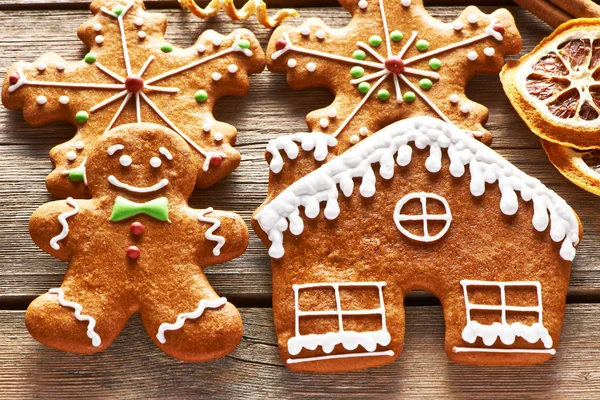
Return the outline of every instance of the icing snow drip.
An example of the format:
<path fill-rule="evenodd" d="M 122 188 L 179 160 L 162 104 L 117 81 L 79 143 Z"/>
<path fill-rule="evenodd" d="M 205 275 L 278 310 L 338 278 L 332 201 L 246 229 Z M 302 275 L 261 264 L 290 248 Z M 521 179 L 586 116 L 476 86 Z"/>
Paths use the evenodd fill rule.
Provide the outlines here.
<path fill-rule="evenodd" d="M 305 229 L 299 213 L 300 207 L 304 207 L 306 217 L 315 218 L 320 214 L 321 202 L 325 202 L 324 215 L 329 221 L 338 217 L 340 211 L 338 201 L 339 189 L 347 197 L 352 194 L 354 187 L 354 178 L 361 178 L 360 193 L 363 197 L 372 197 L 376 191 L 376 178 L 373 165 L 378 164 L 380 177 L 390 180 L 394 175 L 396 162 L 399 166 L 406 166 L 411 162 L 412 148 L 408 143 L 413 143 L 419 149 L 430 148 L 430 154 L 425 163 L 426 169 L 433 173 L 440 172 L 442 165 L 442 149 L 446 149 L 450 160 L 449 170 L 452 176 L 459 177 L 465 175 L 467 165 L 470 173 L 470 191 L 475 196 L 484 195 L 486 183 L 498 183 L 501 193 L 500 210 L 507 215 L 514 215 L 518 210 L 517 190 L 524 201 L 532 201 L 534 210 L 532 224 L 537 231 L 544 231 L 550 223 L 550 236 L 554 242 L 562 241 L 560 255 L 563 259 L 571 261 L 575 255 L 575 246 L 579 241 L 579 224 L 575 214 L 565 201 L 538 180 L 525 174 L 488 147 L 463 132 L 453 125 L 431 117 L 416 117 L 397 122 L 366 138 L 350 149 L 292 184 L 262 209 L 255 217 L 261 227 L 267 234 L 272 243 L 269 252 L 270 256 L 278 259 L 284 255 L 283 234 L 288 228 L 292 234 L 299 235 Z"/>
<path fill-rule="evenodd" d="M 159 342 L 163 344 L 166 342 L 165 333 L 167 331 L 177 330 L 183 327 L 184 323 L 187 319 L 196 319 L 202 316 L 205 309 L 210 308 L 217 308 L 223 306 L 227 302 L 227 298 L 222 297 L 218 299 L 213 301 L 204 299 L 200 300 L 197 308 L 194 312 L 186 313 L 179 314 L 176 319 L 176 323 L 162 323 L 159 328 L 158 332 L 156 336 Z"/>
<path fill-rule="evenodd" d="M 58 220 L 62 227 L 62 230 L 60 234 L 54 237 L 50 241 L 50 246 L 55 250 L 59 250 L 61 246 L 57 243 L 63 239 L 67 236 L 69 232 L 69 228 L 68 223 L 66 219 L 78 213 L 80 209 L 77 203 L 73 200 L 74 199 L 70 197 L 66 199 L 66 203 L 73 207 L 73 210 L 66 212 L 62 213 L 58 216 Z"/>
<path fill-rule="evenodd" d="M 88 322 L 87 332 L 87 336 L 92 340 L 92 345 L 96 347 L 100 346 L 101 342 L 100 336 L 96 333 L 94 329 L 96 325 L 96 321 L 92 316 L 82 314 L 83 307 L 79 303 L 68 301 L 64 298 L 64 291 L 60 288 L 53 288 L 48 291 L 52 294 L 57 294 L 59 304 L 64 307 L 69 307 L 75 310 L 74 314 L 76 319 L 80 321 Z"/>
<path fill-rule="evenodd" d="M 481 337 L 485 346 L 492 346 L 499 337 L 502 343 L 506 345 L 512 345 L 515 341 L 516 337 L 521 337 L 530 343 L 536 343 L 540 339 L 546 348 L 551 348 L 553 343 L 548 331 L 541 323 L 534 323 L 530 326 L 517 322 L 510 324 L 495 322 L 490 325 L 484 325 L 472 320 L 468 322 L 462 332 L 462 339 L 469 343 L 475 343 L 477 337 Z"/>
<path fill-rule="evenodd" d="M 304 348 L 310 350 L 314 350 L 320 345 L 325 353 L 331 353 L 336 345 L 341 344 L 347 350 L 355 350 L 359 345 L 369 352 L 376 351 L 377 345 L 388 346 L 392 338 L 387 330 L 378 330 L 380 331 L 364 332 L 347 331 L 335 332 L 331 332 L 324 334 L 315 334 L 296 336 L 289 339 L 288 344 L 288 352 L 292 355 L 297 355 Z"/>
<path fill-rule="evenodd" d="M 328 156 L 328 147 L 333 147 L 337 145 L 337 141 L 333 136 L 319 132 L 314 132 L 310 133 L 297 133 L 289 135 L 277 137 L 269 142 L 266 149 L 272 156 L 270 163 L 270 169 L 275 173 L 279 173 L 283 167 L 283 159 L 279 150 L 283 150 L 289 159 L 296 159 L 299 153 L 299 142 L 301 147 L 305 151 L 310 151 L 314 149 L 314 159 L 318 161 L 322 161 Z"/>
<path fill-rule="evenodd" d="M 218 235 L 214 235 L 213 232 L 220 227 L 221 224 L 219 220 L 212 218 L 206 217 L 205 215 L 214 211 L 211 207 L 201 211 L 198 219 L 202 222 L 211 223 L 212 225 L 205 233 L 205 238 L 208 240 L 217 242 L 216 246 L 213 249 L 213 255 L 217 256 L 220 255 L 220 250 L 226 241 L 224 237 Z"/>

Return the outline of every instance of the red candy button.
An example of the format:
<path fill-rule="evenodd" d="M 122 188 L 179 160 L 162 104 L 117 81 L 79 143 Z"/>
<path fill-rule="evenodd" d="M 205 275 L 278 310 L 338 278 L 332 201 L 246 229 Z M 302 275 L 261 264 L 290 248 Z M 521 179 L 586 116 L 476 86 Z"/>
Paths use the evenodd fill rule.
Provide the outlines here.
<path fill-rule="evenodd" d="M 130 230 L 131 234 L 138 236 L 144 233 L 144 227 L 141 223 L 137 222 L 133 222 L 130 226 Z"/>
<path fill-rule="evenodd" d="M 9 75 L 9 81 L 10 85 L 14 85 L 14 84 L 18 83 L 19 79 L 20 79 L 20 75 L 16 72 L 15 72 Z"/>
<path fill-rule="evenodd" d="M 220 166 L 222 162 L 222 157 L 217 155 L 218 156 L 215 156 L 211 157 L 210 162 L 210 164 L 216 167 Z"/>
<path fill-rule="evenodd" d="M 284 49 L 287 45 L 287 42 L 283 39 L 278 39 L 275 44 L 276 50 L 280 50 Z"/>
<path fill-rule="evenodd" d="M 504 35 L 505 31 L 505 29 L 502 25 L 498 24 L 496 24 L 492 26 L 492 29 L 497 32 L 501 34 L 502 35 Z"/>
<path fill-rule="evenodd" d="M 404 72 L 405 66 L 403 61 L 400 57 L 394 56 L 396 57 L 391 57 L 385 60 L 385 68 L 389 71 L 395 74 L 399 74 L 403 72 Z"/>
<path fill-rule="evenodd" d="M 142 88 L 143 88 L 144 84 L 143 80 L 139 77 L 134 75 L 130 76 L 128 76 L 125 81 L 125 86 L 127 91 L 133 93 L 139 92 Z"/>
<path fill-rule="evenodd" d="M 138 259 L 141 253 L 139 249 L 135 246 L 130 246 L 127 250 L 127 257 L 129 257 L 131 259 Z"/>

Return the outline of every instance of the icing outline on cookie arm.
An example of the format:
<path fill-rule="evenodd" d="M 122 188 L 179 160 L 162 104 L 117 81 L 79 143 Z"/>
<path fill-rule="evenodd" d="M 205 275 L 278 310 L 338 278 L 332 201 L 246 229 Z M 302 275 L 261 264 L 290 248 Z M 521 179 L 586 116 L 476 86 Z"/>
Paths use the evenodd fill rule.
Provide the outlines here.
<path fill-rule="evenodd" d="M 212 213 L 214 211 L 212 207 L 203 210 L 199 213 L 197 217 L 199 221 L 211 224 L 213 225 L 206 231 L 204 236 L 207 240 L 216 242 L 217 243 L 213 249 L 212 252 L 214 256 L 218 256 L 222 253 L 220 250 L 226 242 L 225 238 L 219 235 L 215 235 L 214 232 L 216 230 L 220 227 L 221 223 L 218 219 L 214 218 L 206 217 L 206 214 Z"/>
<path fill-rule="evenodd" d="M 174 323 L 169 323 L 165 322 L 160 325 L 156 336 L 157 340 L 162 344 L 166 343 L 165 332 L 168 331 L 172 331 L 181 329 L 187 319 L 196 319 L 200 318 L 206 309 L 209 308 L 213 309 L 218 308 L 226 304 L 227 300 L 224 296 L 216 300 L 201 299 L 195 311 L 187 313 L 178 314 Z"/>
<path fill-rule="evenodd" d="M 83 308 L 79 303 L 68 301 L 64 298 L 64 292 L 62 288 L 53 288 L 49 289 L 48 293 L 57 295 L 59 304 L 64 307 L 74 308 L 74 316 L 78 321 L 87 322 L 87 335 L 92 341 L 92 345 L 95 347 L 99 347 L 101 344 L 101 339 L 99 335 L 95 332 L 96 320 L 91 316 L 82 314 Z"/>
<path fill-rule="evenodd" d="M 77 214 L 80 210 L 79 205 L 75 202 L 73 198 L 70 197 L 66 199 L 66 203 L 72 207 L 73 207 L 73 210 L 61 213 L 58 217 L 58 221 L 62 227 L 62 231 L 57 235 L 53 237 L 50 241 L 50 246 L 55 250 L 60 250 L 60 245 L 57 243 L 68 236 L 69 230 L 69 225 L 66 219 Z"/>

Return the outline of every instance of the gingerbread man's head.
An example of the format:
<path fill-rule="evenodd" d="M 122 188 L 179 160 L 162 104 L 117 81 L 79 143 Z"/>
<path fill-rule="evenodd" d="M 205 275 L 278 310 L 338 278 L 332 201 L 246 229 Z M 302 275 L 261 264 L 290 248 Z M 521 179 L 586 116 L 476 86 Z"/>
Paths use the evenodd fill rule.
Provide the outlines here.
<path fill-rule="evenodd" d="M 186 202 L 194 188 L 198 170 L 198 165 L 187 143 L 177 134 L 168 128 L 153 124 L 146 123 L 122 125 L 112 130 L 98 140 L 85 163 L 85 177 L 93 198 L 110 201 L 117 197 L 122 196 L 135 201 L 147 201 L 162 197 L 168 198 L 170 203 Z"/>

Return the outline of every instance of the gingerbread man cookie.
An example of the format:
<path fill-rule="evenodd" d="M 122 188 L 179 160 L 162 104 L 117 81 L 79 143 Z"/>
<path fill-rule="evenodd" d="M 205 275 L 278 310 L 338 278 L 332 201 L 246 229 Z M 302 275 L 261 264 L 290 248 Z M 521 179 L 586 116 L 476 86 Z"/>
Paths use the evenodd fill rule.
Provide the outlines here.
<path fill-rule="evenodd" d="M 215 293 L 203 272 L 203 268 L 235 258 L 244 252 L 248 239 L 247 226 L 237 214 L 210 209 L 198 210 L 189 207 L 187 201 L 194 188 L 197 172 L 200 167 L 194 152 L 177 133 L 158 125 L 143 123 L 121 125 L 100 137 L 87 153 L 86 178 L 92 198 L 88 200 L 67 199 L 42 205 L 31 217 L 30 232 L 35 243 L 48 254 L 69 263 L 63 284 L 34 300 L 26 312 L 27 328 L 35 339 L 53 348 L 76 353 L 94 353 L 106 349 L 120 332 L 132 314 L 139 313 L 150 338 L 167 354 L 186 361 L 206 361 L 225 355 L 236 347 L 242 337 L 242 320 L 236 308 Z"/>
<path fill-rule="evenodd" d="M 335 100 L 329 107 L 311 112 L 306 119 L 311 130 L 327 133 L 338 139 L 339 153 L 392 122 L 413 116 L 430 115 L 456 125 L 488 144 L 492 137 L 481 125 L 487 121 L 488 109 L 466 98 L 465 86 L 478 73 L 498 73 L 504 63 L 504 56 L 519 53 L 522 41 L 508 10 L 498 10 L 488 16 L 475 7 L 469 7 L 453 22 L 443 23 L 431 17 L 425 10 L 421 0 L 340 0 L 341 4 L 353 14 L 350 24 L 341 29 L 330 29 L 319 19 L 310 19 L 299 27 L 281 26 L 274 33 L 268 47 L 267 57 L 268 69 L 277 72 L 285 72 L 291 88 L 326 87 L 335 94 Z"/>
<path fill-rule="evenodd" d="M 55 168 L 47 178 L 47 188 L 54 196 L 83 198 L 90 196 L 83 177 L 89 150 L 97 139 L 113 127 L 131 122 L 150 122 L 167 126 L 179 134 L 194 150 L 194 156 L 202 165 L 197 181 L 196 187 L 208 187 L 221 179 L 237 167 L 241 155 L 233 147 L 237 130 L 232 126 L 215 120 L 212 114 L 215 103 L 223 96 L 239 96 L 247 94 L 249 87 L 248 75 L 261 72 L 264 67 L 264 54 L 254 35 L 246 29 L 239 29 L 225 37 L 212 30 L 205 31 L 191 48 L 184 49 L 176 48 L 165 40 L 166 18 L 163 14 L 147 13 L 142 0 L 94 0 L 90 8 L 94 16 L 78 28 L 78 36 L 91 49 L 84 59 L 76 62 L 67 62 L 54 53 L 46 54 L 33 63 L 18 63 L 9 69 L 2 89 L 2 102 L 9 109 L 22 109 L 26 121 L 35 126 L 55 121 L 65 121 L 77 126 L 77 133 L 71 140 L 52 149 L 50 155 Z"/>

